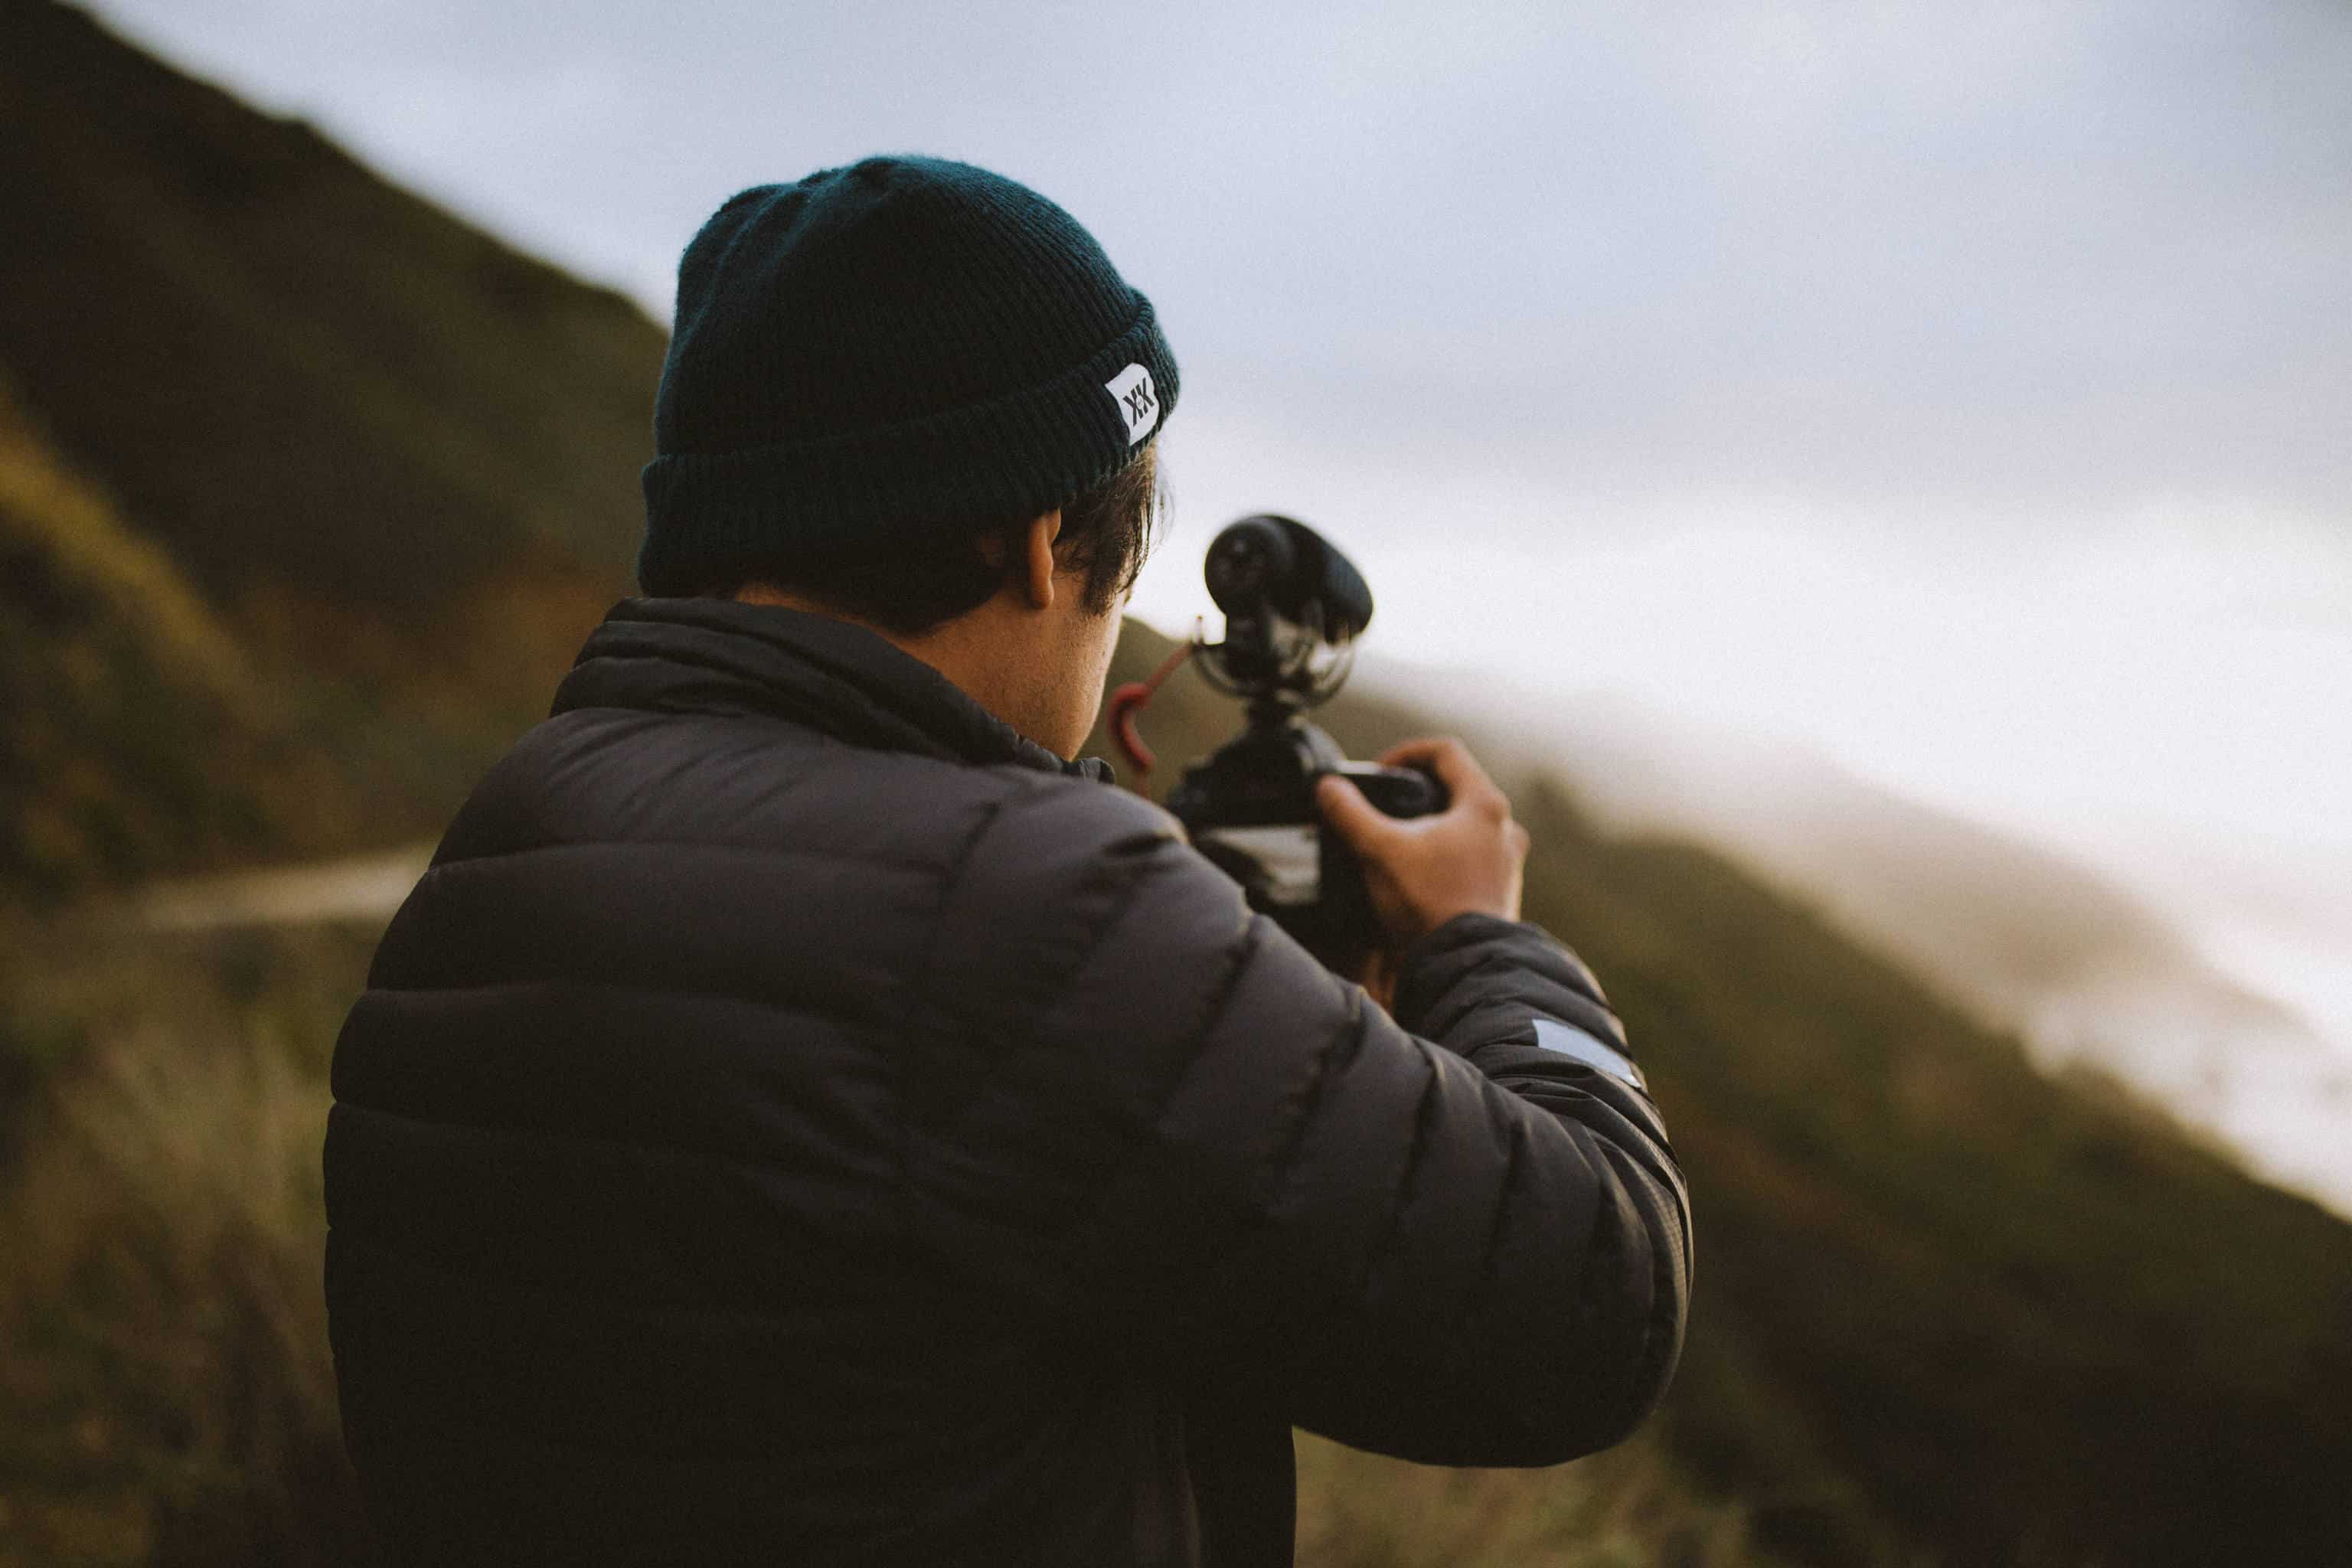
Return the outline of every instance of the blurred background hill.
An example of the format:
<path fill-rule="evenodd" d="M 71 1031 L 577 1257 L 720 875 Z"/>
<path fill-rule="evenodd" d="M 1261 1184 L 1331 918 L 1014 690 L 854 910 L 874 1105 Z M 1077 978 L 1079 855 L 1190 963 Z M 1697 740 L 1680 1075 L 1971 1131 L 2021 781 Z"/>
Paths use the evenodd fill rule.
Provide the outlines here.
<path fill-rule="evenodd" d="M 178 881 L 171 919 L 128 895 L 155 879 L 394 849 L 432 834 L 481 767 L 540 712 L 580 637 L 626 584 L 663 334 L 629 300 L 578 282 L 381 181 L 308 128 L 251 110 L 47 0 L 0 0 L 0 1564 L 368 1561 L 336 1434 L 318 1289 L 317 1143 L 331 1043 L 384 912 L 375 895 L 318 904 L 327 918 L 268 924 L 223 884 Z M 1624 720 L 1538 731 L 1465 685 L 1373 669 L 1327 717 L 1355 755 L 1427 729 L 1465 729 L 1497 757 L 1536 839 L 1528 910 L 1593 962 L 1651 1068 L 1698 1205 L 1699 1296 L 1685 1366 L 1661 1422 L 1624 1451 L 1555 1472 L 1450 1476 L 1304 1444 L 1302 1555 L 1318 1563 L 2325 1563 L 2352 1560 L 2352 1226 L 2247 1173 L 2197 1127 L 2199 1073 L 2162 1109 L 2065 1044 L 2065 1002 L 2113 981 L 2169 1028 L 2196 1011 L 2294 1037 L 2294 1016 L 2206 970 L 2156 914 L 2093 874 L 1969 822 Z M 1231 708 L 1181 673 L 1147 712 L 1158 789 L 1235 726 Z M 1130 621 L 1113 680 L 1155 666 L 1167 639 Z M 2101 1005 L 2093 1033 L 2131 1028 L 2128 1010 Z"/>
<path fill-rule="evenodd" d="M 650 407 L 665 336 L 632 302 L 583 284 L 386 185 L 302 123 L 261 115 L 115 39 L 80 11 L 38 0 L 9 0 L 0 65 L 0 367 L 7 378 L 12 528 L 37 530 L 49 576 L 74 579 L 72 616 L 110 660 L 160 658 L 194 688 L 242 679 L 252 700 L 239 727 L 336 760 L 338 777 L 247 779 L 220 824 L 173 827 L 88 828 L 95 836 L 144 835 L 146 864 L 200 861 L 235 837 L 254 851 L 430 831 L 506 735 L 538 714 L 583 624 L 623 592 L 640 516 L 634 475 L 650 450 Z M 142 868 L 138 854 L 89 846 L 41 851 L 50 881 Z M 83 760 L 127 801 L 172 779 L 168 763 L 138 782 L 95 752 Z M 94 709 L 77 742 L 104 750 L 150 744 Z M 210 732 L 196 703 L 175 721 L 190 735 Z M 201 636 L 203 655 L 165 644 Z"/>
<path fill-rule="evenodd" d="M 1711 1488 L 1744 1500 L 1756 1540 L 1799 1561 L 2325 1562 L 2347 1548 L 2325 1470 L 2352 1453 L 2352 1227 L 2309 1201 L 2265 1187 L 2157 1105 L 2088 1062 L 2053 1075 L 1996 1016 L 2001 1002 L 1931 984 L 1948 954 L 1856 937 L 1860 926 L 1685 836 L 1610 832 L 1572 784 L 1522 760 L 1505 775 L 1534 838 L 1526 909 L 1594 964 L 1638 1046 L 1694 1186 L 1702 1280 L 1688 1351 L 1664 1419 L 1676 1456 Z M 1989 928 L 2022 891 L 2021 933 L 2065 929 L 2068 895 L 2121 911 L 2125 933 L 2161 954 L 2165 935 L 2117 895 L 1979 830 L 1949 826 L 2021 864 L 1967 906 Z M 1196 755 L 1235 730 L 1232 705 L 1179 674 L 1147 710 L 1146 735 L 1163 758 Z M 1352 689 L 1327 712 L 1333 733 L 1360 756 L 1453 714 Z M 1111 679 L 1141 679 L 1173 645 L 1131 623 Z M 1966 895 L 1962 879 L 1939 873 L 1922 893 Z M 1164 790 L 1176 770 L 1163 763 L 1147 783 Z"/>
<path fill-rule="evenodd" d="M 1735 856 L 1745 868 L 1820 910 L 1845 933 L 1924 976 L 1985 1026 L 2019 1034 L 2046 1066 L 2095 1068 L 2152 1096 L 2269 1177 L 2352 1214 L 2352 1058 L 2340 1043 L 2341 1016 L 2305 1011 L 2223 966 L 2170 917 L 2192 900 L 2177 895 L 2166 908 L 2073 850 L 1901 795 L 1795 742 L 1679 721 L 1607 694 L 1568 700 L 1497 682 L 1391 665 L 1374 656 L 1368 671 L 1388 690 L 1473 725 L 1521 767 L 1562 766 L 1606 830 L 1697 837 Z M 2244 868 L 2223 858 L 2197 868 L 2210 888 L 2249 879 Z"/>

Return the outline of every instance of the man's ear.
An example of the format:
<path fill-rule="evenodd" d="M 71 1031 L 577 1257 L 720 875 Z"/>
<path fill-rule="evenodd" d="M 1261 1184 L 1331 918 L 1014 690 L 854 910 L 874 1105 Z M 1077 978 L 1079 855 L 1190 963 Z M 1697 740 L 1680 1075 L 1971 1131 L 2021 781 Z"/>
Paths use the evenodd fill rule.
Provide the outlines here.
<path fill-rule="evenodd" d="M 1030 607 L 1038 611 L 1051 608 L 1055 601 L 1058 564 L 1054 549 L 1062 527 L 1062 512 L 1057 509 L 1032 520 L 1024 534 L 1021 564 L 1024 596 Z"/>

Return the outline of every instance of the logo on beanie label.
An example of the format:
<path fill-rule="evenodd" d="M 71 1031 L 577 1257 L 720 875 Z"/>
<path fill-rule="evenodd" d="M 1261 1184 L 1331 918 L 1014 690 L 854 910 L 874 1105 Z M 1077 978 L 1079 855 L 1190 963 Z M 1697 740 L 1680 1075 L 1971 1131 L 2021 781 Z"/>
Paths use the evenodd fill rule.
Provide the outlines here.
<path fill-rule="evenodd" d="M 1160 406 L 1149 369 L 1139 363 L 1131 363 L 1105 384 L 1126 425 L 1128 445 L 1133 446 L 1153 431 L 1160 415 Z"/>

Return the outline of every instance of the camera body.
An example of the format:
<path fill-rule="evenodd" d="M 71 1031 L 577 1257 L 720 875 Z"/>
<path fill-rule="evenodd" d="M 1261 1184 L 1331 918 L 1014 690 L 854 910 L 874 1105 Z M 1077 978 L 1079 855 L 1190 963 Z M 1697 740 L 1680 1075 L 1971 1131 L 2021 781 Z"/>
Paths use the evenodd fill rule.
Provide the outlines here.
<path fill-rule="evenodd" d="M 1241 884 L 1247 899 L 1338 972 L 1353 973 L 1381 939 L 1359 861 L 1341 838 L 1324 825 L 1315 797 L 1316 782 L 1326 773 L 1343 774 L 1390 816 L 1411 817 L 1444 810 L 1446 794 L 1427 772 L 1348 761 L 1329 735 L 1306 720 L 1306 712 L 1336 693 L 1347 677 L 1355 641 L 1371 617 L 1369 585 L 1344 555 L 1300 521 L 1261 513 L 1232 523 L 1211 543 L 1204 574 L 1213 597 L 1227 617 L 1225 639 L 1195 650 L 1211 684 L 1245 701 L 1244 732 L 1187 767 L 1167 803 L 1202 852 Z"/>

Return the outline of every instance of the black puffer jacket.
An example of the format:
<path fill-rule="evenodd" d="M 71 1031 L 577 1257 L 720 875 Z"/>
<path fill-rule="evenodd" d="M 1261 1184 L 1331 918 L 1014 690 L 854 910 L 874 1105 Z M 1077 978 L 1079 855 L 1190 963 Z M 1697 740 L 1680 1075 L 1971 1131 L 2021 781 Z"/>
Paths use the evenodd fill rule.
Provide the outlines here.
<path fill-rule="evenodd" d="M 1393 1019 L 1258 917 L 1159 810 L 1018 737 L 927 667 L 845 623 L 721 602 L 630 601 L 591 638 L 555 709 L 479 786 L 388 932 L 337 1048 L 328 1148 L 328 1293 L 346 1434 L 382 1534 L 411 1563 L 1280 1563 L 1291 1556 L 1290 1425 L 1424 1462 L 1526 1465 L 1563 1460 L 1622 1438 L 1658 1398 L 1679 1349 L 1690 1271 L 1683 1184 L 1590 976 L 1534 927 L 1462 916 L 1411 953 Z"/>

